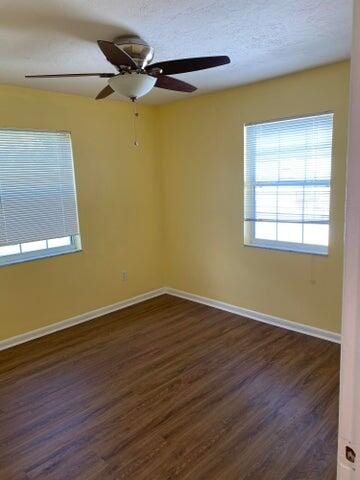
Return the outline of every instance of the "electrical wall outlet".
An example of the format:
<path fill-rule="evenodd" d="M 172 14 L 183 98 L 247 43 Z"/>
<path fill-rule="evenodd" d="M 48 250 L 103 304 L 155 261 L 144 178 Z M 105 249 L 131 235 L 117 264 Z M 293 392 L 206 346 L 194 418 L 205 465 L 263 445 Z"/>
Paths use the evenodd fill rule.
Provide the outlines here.
<path fill-rule="evenodd" d="M 121 271 L 121 281 L 123 281 L 123 282 L 128 280 L 128 272 L 126 270 L 122 270 L 124 271 Z"/>

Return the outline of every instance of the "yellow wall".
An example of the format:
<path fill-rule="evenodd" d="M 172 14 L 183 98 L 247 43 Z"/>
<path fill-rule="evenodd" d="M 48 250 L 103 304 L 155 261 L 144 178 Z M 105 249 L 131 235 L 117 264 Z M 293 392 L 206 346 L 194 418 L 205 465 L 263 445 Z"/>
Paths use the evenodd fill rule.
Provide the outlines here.
<path fill-rule="evenodd" d="M 166 264 L 166 279 L 169 286 L 234 304 L 246 308 L 336 332 L 340 331 L 341 285 L 342 279 L 342 246 L 343 230 L 349 62 L 340 63 L 238 88 L 180 101 L 158 109 L 162 149 L 164 230 L 167 249 Z M 331 207 L 331 237 L 328 257 L 274 251 L 243 246 L 243 124 L 247 123 L 330 110 L 335 113 L 334 132 L 333 185 Z"/>
<path fill-rule="evenodd" d="M 161 107 L 140 107 L 140 149 L 132 146 L 133 124 L 131 104 L 111 101 L 99 102 L 81 97 L 0 85 L 0 127 L 28 128 L 71 131 L 73 146 L 83 252 L 34 261 L 0 268 L 0 340 L 66 319 L 72 316 L 166 285 L 268 314 L 338 332 L 340 328 L 342 249 L 349 63 L 337 64 L 226 91 L 188 99 Z M 334 149 L 330 252 L 328 258 L 243 247 L 243 123 L 328 110 L 335 111 Z M 121 282 L 120 273 L 123 269 L 129 272 L 128 282 Z"/>
<path fill-rule="evenodd" d="M 141 146 L 137 149 L 132 146 L 133 122 L 131 105 L 120 102 L 96 102 L 92 99 L 14 87 L 0 86 L 0 127 L 8 127 L 63 130 L 71 130 L 77 185 L 80 224 L 83 252 L 24 263 L 0 268 L 0 339 L 20 334 L 159 287 L 163 285 L 160 230 L 160 175 L 159 170 L 160 164 L 155 147 L 155 109 L 141 106 L 140 132 Z M 119 273 L 123 270 L 129 270 L 128 282 L 121 282 Z"/>

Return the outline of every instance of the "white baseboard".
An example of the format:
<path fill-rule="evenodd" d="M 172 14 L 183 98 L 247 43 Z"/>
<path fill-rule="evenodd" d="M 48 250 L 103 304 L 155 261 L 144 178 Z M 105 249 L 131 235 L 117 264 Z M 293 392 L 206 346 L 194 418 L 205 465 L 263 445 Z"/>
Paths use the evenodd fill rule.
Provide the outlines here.
<path fill-rule="evenodd" d="M 101 316 L 130 306 L 161 295 L 165 293 L 166 288 L 160 288 L 116 303 L 93 310 L 53 324 L 19 335 L 0 341 L 0 351 L 32 340 L 79 324 L 83 323 Z"/>
<path fill-rule="evenodd" d="M 230 304 L 172 288 L 164 287 L 106 306 L 73 317 L 23 334 L 0 341 L 0 351 L 32 340 L 91 320 L 101 316 L 159 296 L 163 294 L 167 294 L 186 299 L 212 307 L 265 323 L 337 343 L 341 343 L 341 335 L 333 332 L 305 325 L 262 313 L 246 309 Z"/>
<path fill-rule="evenodd" d="M 294 322 L 270 315 L 246 309 L 230 304 L 193 294 L 172 288 L 165 288 L 163 293 L 165 293 L 216 308 L 255 320 L 289 330 L 312 336 L 336 343 L 341 343 L 341 335 L 333 332 L 306 325 Z"/>

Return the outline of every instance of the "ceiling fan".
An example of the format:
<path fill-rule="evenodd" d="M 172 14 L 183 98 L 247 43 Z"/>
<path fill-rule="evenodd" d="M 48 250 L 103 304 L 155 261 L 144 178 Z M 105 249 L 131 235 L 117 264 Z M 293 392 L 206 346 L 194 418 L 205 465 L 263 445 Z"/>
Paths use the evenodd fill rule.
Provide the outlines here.
<path fill-rule="evenodd" d="M 43 75 L 26 75 L 25 78 L 48 78 L 71 77 L 87 77 L 94 76 L 108 79 L 108 85 L 98 93 L 96 99 L 103 99 L 116 92 L 129 98 L 133 101 L 147 94 L 154 87 L 181 92 L 194 92 L 197 88 L 190 84 L 168 75 L 178 74 L 216 67 L 230 63 L 230 58 L 226 56 L 214 56 L 189 58 L 158 62 L 151 65 L 155 49 L 141 38 L 132 36 L 133 37 L 119 37 L 113 42 L 101 40 L 97 42 L 99 47 L 106 58 L 118 71 L 118 73 L 82 73 Z"/>

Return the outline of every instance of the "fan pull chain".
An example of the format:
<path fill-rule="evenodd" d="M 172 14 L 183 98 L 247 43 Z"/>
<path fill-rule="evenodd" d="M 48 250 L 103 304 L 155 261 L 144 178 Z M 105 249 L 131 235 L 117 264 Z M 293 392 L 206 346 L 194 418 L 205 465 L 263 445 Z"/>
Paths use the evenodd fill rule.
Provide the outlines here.
<path fill-rule="evenodd" d="M 139 114 L 137 108 L 136 101 L 136 97 L 131 97 L 131 100 L 133 104 L 134 108 L 134 146 L 138 147 L 139 146 L 138 135 L 138 122 Z"/>

